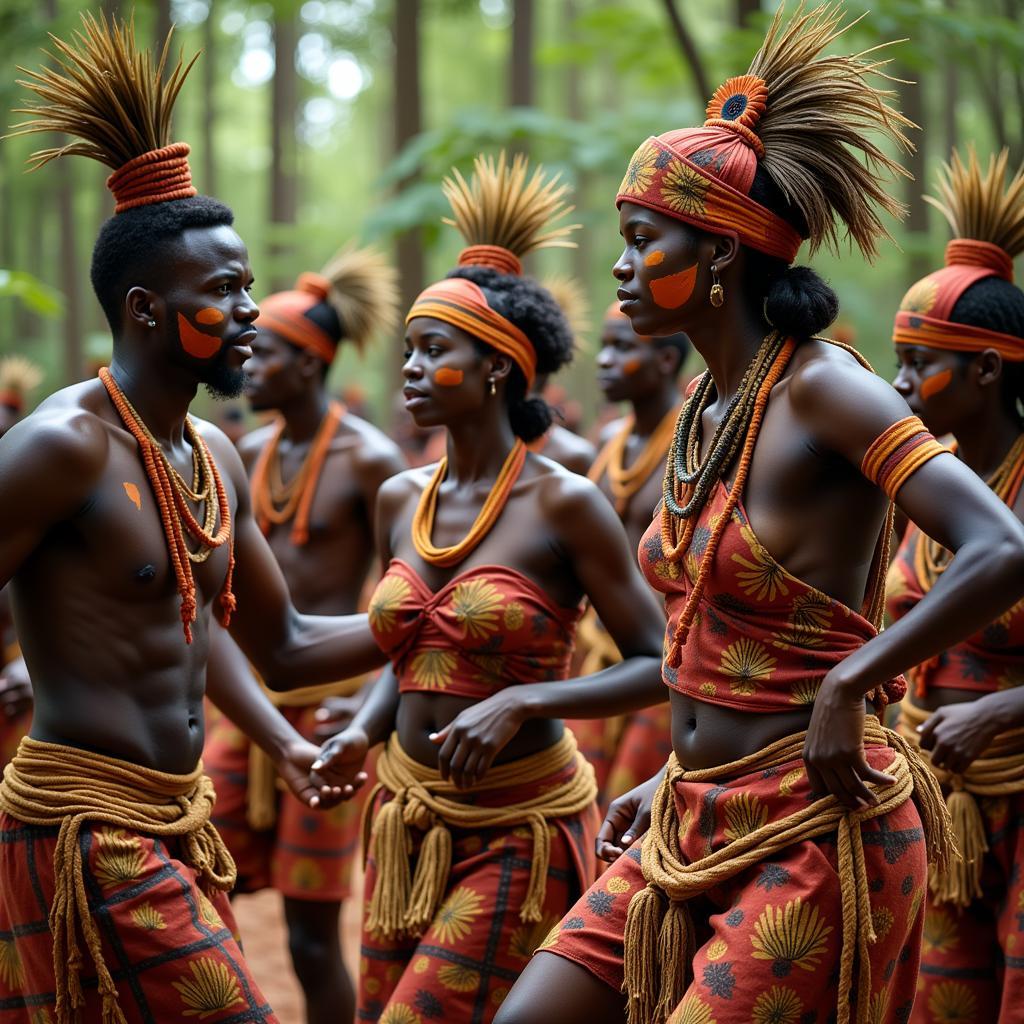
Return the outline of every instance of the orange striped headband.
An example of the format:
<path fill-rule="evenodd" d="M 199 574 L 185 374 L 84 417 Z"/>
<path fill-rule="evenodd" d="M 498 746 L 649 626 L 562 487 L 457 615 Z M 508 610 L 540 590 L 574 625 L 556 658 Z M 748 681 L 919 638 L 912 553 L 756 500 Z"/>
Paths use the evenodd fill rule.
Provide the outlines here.
<path fill-rule="evenodd" d="M 619 189 L 616 203 L 632 202 L 707 231 L 735 235 L 742 244 L 792 264 L 803 239 L 793 226 L 749 197 L 759 158 L 764 154 L 763 145 L 754 130 L 767 101 L 767 89 L 763 80 L 751 74 L 728 79 L 715 93 L 708 105 L 703 127 L 674 130 L 646 140 L 634 154 Z"/>
<path fill-rule="evenodd" d="M 256 322 L 257 328 L 274 333 L 286 341 L 309 351 L 328 364 L 332 363 L 338 350 L 339 339 L 334 338 L 305 315 L 312 308 L 326 301 L 329 291 L 329 281 L 320 275 L 311 273 L 303 273 L 298 279 L 294 290 L 273 294 L 260 302 L 260 312 Z"/>
<path fill-rule="evenodd" d="M 952 351 L 979 352 L 990 348 L 999 352 L 1003 359 L 1013 362 L 1024 362 L 1024 338 L 971 325 L 961 324 L 949 319 L 957 302 L 967 289 L 979 281 L 993 276 L 1013 282 L 1013 263 L 1008 253 L 991 243 L 968 239 L 955 239 L 947 245 L 945 258 L 946 266 L 913 285 L 905 295 L 895 319 L 893 342 Z"/>
<path fill-rule="evenodd" d="M 948 452 L 925 427 L 918 416 L 909 416 L 892 424 L 873 441 L 864 455 L 861 466 L 862 474 L 886 493 L 890 500 L 894 500 L 900 488 L 915 471 L 936 456 Z"/>
<path fill-rule="evenodd" d="M 428 287 L 416 299 L 405 320 L 406 325 L 415 317 L 431 317 L 456 326 L 508 356 L 519 366 L 526 378 L 528 391 L 536 379 L 536 352 L 525 333 L 490 307 L 483 291 L 478 285 L 464 278 L 448 278 Z"/>
<path fill-rule="evenodd" d="M 106 186 L 113 193 L 116 202 L 115 213 L 142 206 L 197 196 L 197 191 L 193 185 L 187 158 L 191 148 L 185 143 L 173 143 L 163 148 L 146 152 L 132 159 L 112 173 L 106 180 Z"/>

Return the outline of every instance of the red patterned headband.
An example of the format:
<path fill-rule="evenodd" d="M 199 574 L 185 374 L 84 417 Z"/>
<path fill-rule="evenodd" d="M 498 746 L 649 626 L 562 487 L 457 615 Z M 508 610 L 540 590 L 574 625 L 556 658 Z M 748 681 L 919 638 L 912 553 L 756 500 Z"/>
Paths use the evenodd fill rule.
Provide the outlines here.
<path fill-rule="evenodd" d="M 416 299 L 405 320 L 406 324 L 416 317 L 431 317 L 456 326 L 510 357 L 524 373 L 529 391 L 536 378 L 536 352 L 524 332 L 489 306 L 485 295 L 478 285 L 464 278 L 448 278 L 428 287 Z"/>
<path fill-rule="evenodd" d="M 752 74 L 730 79 L 717 89 L 707 109 L 707 119 L 701 128 L 674 130 L 646 140 L 633 155 L 617 195 L 617 205 L 629 201 L 708 231 L 734 235 L 743 244 L 792 264 L 803 240 L 796 228 L 748 196 L 759 159 L 765 151 L 754 129 L 765 107 L 767 91 L 764 81 Z"/>
<path fill-rule="evenodd" d="M 338 347 L 338 341 L 312 321 L 305 314 L 314 307 L 326 301 L 330 285 L 327 279 L 318 274 L 304 273 L 298 279 L 294 290 L 273 294 L 260 302 L 260 313 L 255 325 L 260 329 L 274 333 L 286 341 L 309 351 L 328 364 L 334 360 Z"/>
<path fill-rule="evenodd" d="M 924 278 L 909 289 L 903 299 L 895 320 L 893 342 L 952 351 L 979 352 L 989 348 L 995 349 L 1007 361 L 1024 362 L 1024 338 L 949 320 L 957 302 L 967 289 L 979 281 L 993 276 L 1013 282 L 1013 263 L 1008 253 L 992 243 L 968 239 L 956 239 L 947 244 L 944 268 Z"/>
<path fill-rule="evenodd" d="M 106 182 L 107 187 L 114 195 L 116 201 L 115 214 L 135 207 L 194 197 L 198 192 L 193 186 L 187 158 L 191 148 L 185 143 L 174 143 L 160 149 L 147 152 L 135 157 L 110 175 Z"/>

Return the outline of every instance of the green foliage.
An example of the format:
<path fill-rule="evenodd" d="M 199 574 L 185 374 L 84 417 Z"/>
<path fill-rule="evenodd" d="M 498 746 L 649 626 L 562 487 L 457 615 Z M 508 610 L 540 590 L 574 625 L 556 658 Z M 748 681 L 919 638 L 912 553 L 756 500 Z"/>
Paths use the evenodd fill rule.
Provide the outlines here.
<path fill-rule="evenodd" d="M 51 318 L 59 316 L 64 305 L 60 293 L 41 282 L 27 272 L 0 269 L 0 299 L 12 298 L 34 313 Z"/>

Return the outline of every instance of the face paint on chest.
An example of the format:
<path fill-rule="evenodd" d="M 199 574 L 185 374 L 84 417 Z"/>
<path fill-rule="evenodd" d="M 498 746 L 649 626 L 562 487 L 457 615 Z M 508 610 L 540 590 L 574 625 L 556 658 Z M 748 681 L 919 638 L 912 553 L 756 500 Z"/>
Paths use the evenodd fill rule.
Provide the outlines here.
<path fill-rule="evenodd" d="M 645 267 L 653 267 L 658 266 L 665 260 L 665 255 L 663 251 L 659 250 L 654 250 L 644 258 L 644 263 Z"/>
<path fill-rule="evenodd" d="M 951 382 L 953 374 L 952 369 L 948 368 L 931 375 L 923 380 L 920 386 L 920 391 L 921 395 L 924 400 L 929 400 L 939 394 L 947 388 Z"/>
<path fill-rule="evenodd" d="M 196 322 L 203 325 L 215 325 L 224 321 L 224 314 L 219 310 L 213 307 L 207 307 L 200 310 L 195 317 Z"/>
<path fill-rule="evenodd" d="M 141 495 L 137 485 L 126 480 L 122 485 L 127 496 L 139 511 L 141 511 Z"/>
<path fill-rule="evenodd" d="M 434 373 L 434 380 L 437 385 L 444 387 L 456 387 L 461 386 L 464 380 L 464 372 L 459 369 L 448 367 L 441 367 Z"/>
<path fill-rule="evenodd" d="M 694 292 L 698 263 L 680 272 L 652 280 L 649 287 L 655 303 L 660 307 L 666 309 L 676 309 L 684 305 Z"/>
<path fill-rule="evenodd" d="M 186 353 L 194 358 L 203 359 L 209 359 L 213 357 L 221 350 L 221 340 L 203 333 L 198 330 L 179 312 L 177 316 L 179 335 L 183 349 Z"/>

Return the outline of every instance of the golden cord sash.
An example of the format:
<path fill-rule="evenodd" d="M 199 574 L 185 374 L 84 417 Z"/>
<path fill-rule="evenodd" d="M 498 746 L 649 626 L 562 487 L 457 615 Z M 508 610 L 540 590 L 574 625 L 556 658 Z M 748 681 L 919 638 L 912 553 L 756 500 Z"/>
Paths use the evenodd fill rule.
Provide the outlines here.
<path fill-rule="evenodd" d="M 183 837 L 186 863 L 196 870 L 203 888 L 228 891 L 235 885 L 235 863 L 210 819 L 215 797 L 212 782 L 203 774 L 201 762 L 187 775 L 168 774 L 100 754 L 24 737 L 13 760 L 7 765 L 0 788 L 0 810 L 26 824 L 48 827 L 60 826 L 54 856 L 54 896 L 48 919 L 53 942 L 57 1024 L 70 1024 L 85 1001 L 80 976 L 84 959 L 76 937 L 79 928 L 96 970 L 104 1024 L 127 1024 L 113 979 L 102 957 L 100 934 L 89 910 L 79 836 L 84 823 L 98 823 L 161 837 Z"/>
<path fill-rule="evenodd" d="M 533 854 L 528 888 L 518 915 L 523 922 L 541 921 L 550 855 L 549 820 L 579 814 L 595 803 L 597 790 L 593 769 L 579 753 L 572 733 L 567 730 L 556 744 L 535 754 L 490 768 L 482 785 L 466 792 L 441 779 L 439 772 L 410 758 L 393 732 L 376 764 L 378 782 L 364 810 L 364 854 L 371 845 L 377 868 L 377 880 L 370 903 L 367 925 L 372 933 L 388 938 L 421 934 L 434 918 L 451 870 L 452 844 L 450 828 L 473 829 L 526 826 L 532 830 Z M 494 807 L 472 805 L 464 802 L 489 791 L 527 787 L 557 773 L 573 762 L 576 769 L 571 779 L 521 801 Z M 414 872 L 410 864 L 413 826 L 425 832 Z M 367 828 L 377 792 L 382 788 L 392 793 L 394 798 L 380 808 Z"/>
<path fill-rule="evenodd" d="M 982 896 L 981 883 L 984 854 L 989 850 L 982 814 L 976 798 L 1006 796 L 1024 792 L 1024 727 L 1000 733 L 963 774 L 955 774 L 931 764 L 929 752 L 920 750 L 917 728 L 930 718 L 930 712 L 904 701 L 897 727 L 900 734 L 916 749 L 946 793 L 945 799 L 957 848 L 961 856 L 941 872 L 936 865 L 930 866 L 929 885 L 935 901 L 965 907 Z"/>
<path fill-rule="evenodd" d="M 652 1024 L 666 1020 L 683 996 L 696 945 L 694 927 L 686 902 L 795 844 L 835 832 L 838 837 L 838 866 L 842 903 L 842 937 L 837 1024 L 849 1024 L 855 955 L 859 954 L 856 1008 L 856 1024 L 866 1021 L 870 1000 L 869 944 L 877 939 L 871 920 L 870 895 L 860 826 L 863 821 L 895 810 L 913 796 L 921 813 L 929 862 L 945 867 L 955 855 L 948 816 L 938 784 L 917 752 L 898 735 L 868 717 L 863 737 L 867 746 L 890 746 L 897 754 L 886 771 L 897 780 L 889 787 L 875 789 L 878 805 L 853 811 L 830 795 L 751 832 L 693 862 L 682 860 L 674 795 L 675 782 L 722 782 L 801 759 L 806 732 L 790 735 L 753 754 L 725 765 L 686 773 L 672 754 L 663 781 L 654 798 L 650 830 L 643 841 L 641 867 L 648 886 L 633 896 L 628 911 L 624 937 L 625 954 L 623 990 L 627 996 L 629 1024 Z"/>

